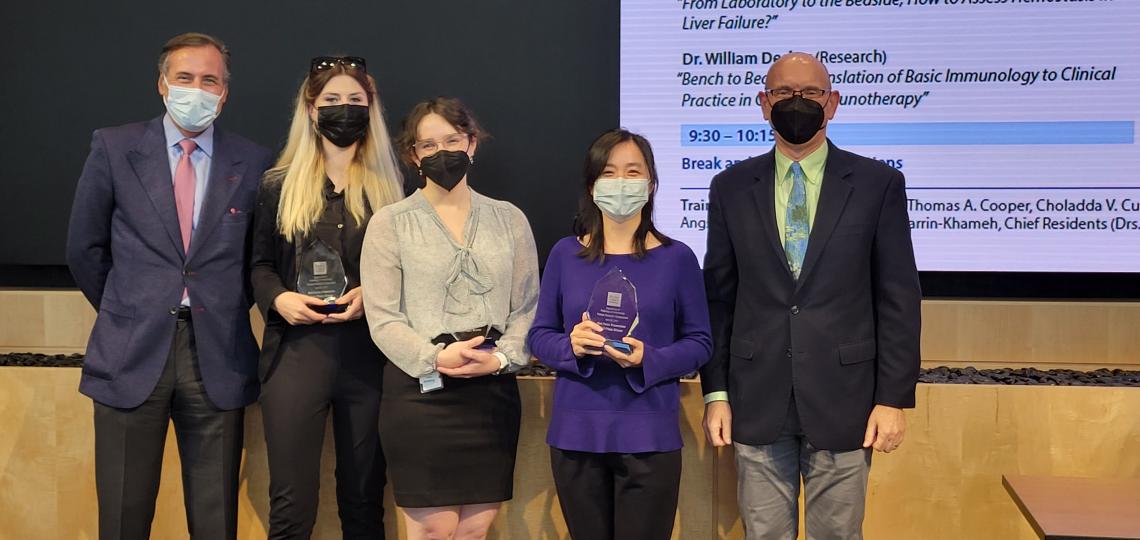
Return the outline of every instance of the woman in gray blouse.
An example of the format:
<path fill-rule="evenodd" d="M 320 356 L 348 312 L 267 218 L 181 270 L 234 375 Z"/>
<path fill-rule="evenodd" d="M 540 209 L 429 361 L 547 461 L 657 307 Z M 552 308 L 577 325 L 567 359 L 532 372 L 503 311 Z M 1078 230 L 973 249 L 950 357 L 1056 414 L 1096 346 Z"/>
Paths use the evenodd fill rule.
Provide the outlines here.
<path fill-rule="evenodd" d="M 389 467 L 397 505 L 402 509 L 410 538 L 484 538 L 502 501 L 511 499 L 520 417 L 519 395 L 513 372 L 530 362 L 525 338 L 534 317 L 538 290 L 538 268 L 534 239 L 525 215 L 513 204 L 484 197 L 467 187 L 467 173 L 483 134 L 471 113 L 455 98 L 438 98 L 417 104 L 406 119 L 397 146 L 402 158 L 425 178 L 425 186 L 403 201 L 381 208 L 370 221 L 363 246 L 361 269 L 365 311 L 373 340 L 390 360 L 385 368 L 380 420 L 381 439 Z"/>

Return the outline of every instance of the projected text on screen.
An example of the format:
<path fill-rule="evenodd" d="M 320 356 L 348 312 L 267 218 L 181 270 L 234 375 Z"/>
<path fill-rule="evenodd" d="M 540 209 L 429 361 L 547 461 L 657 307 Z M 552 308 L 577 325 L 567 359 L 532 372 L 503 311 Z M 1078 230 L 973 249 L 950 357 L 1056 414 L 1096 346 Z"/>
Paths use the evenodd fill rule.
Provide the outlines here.
<path fill-rule="evenodd" d="M 621 124 L 647 136 L 654 147 L 660 179 L 655 218 L 659 228 L 703 254 L 707 188 L 712 177 L 733 163 L 771 150 L 775 135 L 762 117 L 757 93 L 764 88 L 767 67 L 788 51 L 806 51 L 826 63 L 841 103 L 827 134 L 836 145 L 900 169 L 907 178 L 911 227 L 920 271 L 1140 272 L 1140 148 L 1136 147 L 1140 92 L 1140 2 L 1112 1 L 952 0 L 623 0 L 621 35 Z"/>

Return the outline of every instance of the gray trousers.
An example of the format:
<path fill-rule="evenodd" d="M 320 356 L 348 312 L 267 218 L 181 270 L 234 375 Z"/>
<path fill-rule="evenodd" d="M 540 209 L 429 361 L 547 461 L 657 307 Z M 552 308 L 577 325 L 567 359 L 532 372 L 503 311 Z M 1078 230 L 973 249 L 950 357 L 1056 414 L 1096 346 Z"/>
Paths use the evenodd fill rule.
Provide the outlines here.
<path fill-rule="evenodd" d="M 872 449 L 837 452 L 817 449 L 803 435 L 793 398 L 785 425 L 776 441 L 766 445 L 756 446 L 734 443 L 738 482 L 738 502 L 747 540 L 796 540 L 798 531 L 798 502 L 801 477 L 804 485 L 806 536 L 807 540 L 862 540 L 862 524 L 864 515 L 867 480 L 871 461 Z"/>
<path fill-rule="evenodd" d="M 191 322 L 179 320 L 164 371 L 154 391 L 142 405 L 132 409 L 120 409 L 94 402 L 96 488 L 98 503 L 100 540 L 145 540 L 151 537 L 151 527 L 160 480 L 164 449 L 169 424 L 173 420 L 182 468 L 182 478 L 189 539 L 222 540 L 236 538 L 238 478 L 243 442 L 244 409 L 222 410 L 213 405 L 206 394 L 199 372 Z"/>

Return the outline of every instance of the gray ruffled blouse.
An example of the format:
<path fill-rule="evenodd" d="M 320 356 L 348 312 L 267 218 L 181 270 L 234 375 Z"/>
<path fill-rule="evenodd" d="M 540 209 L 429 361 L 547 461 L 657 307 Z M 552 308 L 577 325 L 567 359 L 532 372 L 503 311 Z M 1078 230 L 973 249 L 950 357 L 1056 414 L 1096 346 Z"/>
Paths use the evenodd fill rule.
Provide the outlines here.
<path fill-rule="evenodd" d="M 435 370 L 435 357 L 444 346 L 430 343 L 437 335 L 490 325 L 504 334 L 497 341 L 498 351 L 506 355 L 513 371 L 529 363 L 530 355 L 524 340 L 536 313 L 539 277 L 534 237 L 524 213 L 512 204 L 485 197 L 471 190 L 471 211 L 464 227 L 464 243 L 457 243 L 419 189 L 408 198 L 380 209 L 370 220 L 362 249 L 360 270 L 365 312 L 372 338 L 390 361 L 413 378 L 428 375 Z"/>

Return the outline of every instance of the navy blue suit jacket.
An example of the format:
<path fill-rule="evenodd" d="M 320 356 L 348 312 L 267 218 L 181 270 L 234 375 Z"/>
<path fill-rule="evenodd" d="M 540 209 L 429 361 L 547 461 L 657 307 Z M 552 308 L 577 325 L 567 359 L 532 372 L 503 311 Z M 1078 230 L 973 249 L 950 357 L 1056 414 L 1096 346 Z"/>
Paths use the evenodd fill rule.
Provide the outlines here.
<path fill-rule="evenodd" d="M 193 305 L 193 328 L 201 375 L 209 400 L 222 410 L 242 407 L 257 399 L 259 388 L 256 375 L 258 350 L 250 328 L 249 313 L 252 299 L 247 272 L 252 214 L 259 181 L 272 156 L 268 150 L 244 138 L 215 127 L 210 179 L 188 255 L 183 249 L 161 116 L 150 121 L 96 130 L 93 135 L 92 146 L 77 186 L 68 233 L 67 260 L 78 286 L 98 313 L 87 349 L 79 391 L 106 405 L 122 408 L 137 407 L 153 392 L 169 355 L 183 288 L 187 288 Z"/>
<path fill-rule="evenodd" d="M 827 450 L 852 450 L 861 447 L 869 414 L 874 404 L 912 408 L 920 361 L 920 287 L 911 241 L 903 174 L 885 164 L 838 149 L 830 143 L 817 209 L 800 278 L 796 281 L 788 268 L 781 233 L 777 230 L 774 199 L 775 151 L 740 162 L 714 177 L 710 191 L 705 277 L 714 341 L 714 355 L 700 371 L 704 393 L 727 390 L 732 408 L 732 439 L 750 445 L 770 444 L 777 438 L 785 421 L 793 391 L 803 431 L 814 447 Z"/>

